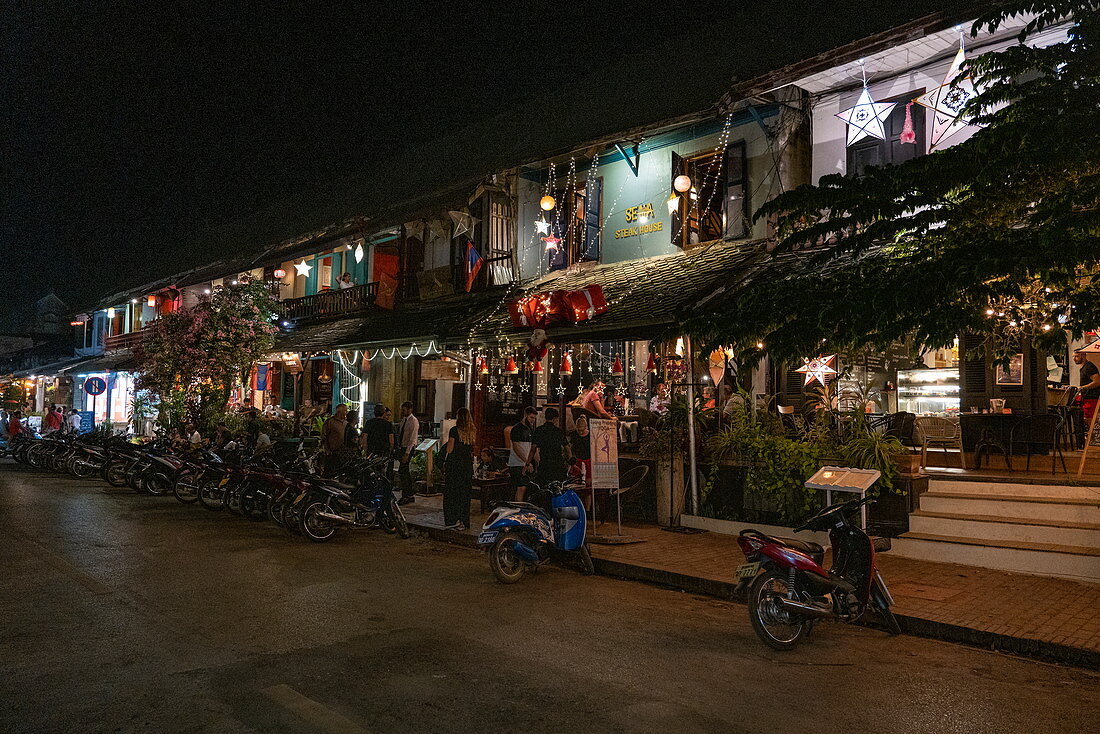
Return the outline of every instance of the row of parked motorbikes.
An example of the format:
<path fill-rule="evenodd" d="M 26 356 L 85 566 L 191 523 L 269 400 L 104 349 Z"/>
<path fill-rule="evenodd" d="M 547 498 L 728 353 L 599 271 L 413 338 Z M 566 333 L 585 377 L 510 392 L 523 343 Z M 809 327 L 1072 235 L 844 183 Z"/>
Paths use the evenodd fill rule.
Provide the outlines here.
<path fill-rule="evenodd" d="M 183 504 L 198 504 L 210 511 L 223 511 L 255 521 L 267 520 L 318 543 L 332 539 L 340 530 L 378 528 L 406 539 L 411 532 L 384 471 L 389 457 L 366 457 L 348 461 L 333 477 L 320 477 L 316 471 L 317 456 L 308 454 L 300 445 L 286 453 L 271 449 L 253 454 L 242 450 L 216 451 L 209 448 L 178 449 L 162 438 L 138 445 L 121 436 L 51 434 L 41 437 L 30 434 L 10 441 L 8 449 L 15 460 L 38 470 L 68 474 L 81 479 L 99 478 L 113 486 L 153 496 L 172 495 Z"/>

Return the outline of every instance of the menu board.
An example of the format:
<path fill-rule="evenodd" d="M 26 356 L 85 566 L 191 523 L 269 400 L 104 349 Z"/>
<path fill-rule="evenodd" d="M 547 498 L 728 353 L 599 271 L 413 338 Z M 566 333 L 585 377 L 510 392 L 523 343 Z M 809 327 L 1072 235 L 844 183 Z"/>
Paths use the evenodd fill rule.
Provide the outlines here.
<path fill-rule="evenodd" d="M 592 418 L 589 422 L 590 428 L 592 480 L 592 487 L 599 489 L 617 489 L 619 485 L 618 458 L 618 425 L 616 421 Z"/>

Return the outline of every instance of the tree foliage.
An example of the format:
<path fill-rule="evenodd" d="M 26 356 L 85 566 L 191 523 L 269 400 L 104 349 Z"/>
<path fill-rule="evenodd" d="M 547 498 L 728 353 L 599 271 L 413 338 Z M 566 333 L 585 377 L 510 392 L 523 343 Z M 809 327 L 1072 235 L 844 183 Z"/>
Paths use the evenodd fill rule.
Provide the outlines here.
<path fill-rule="evenodd" d="M 183 404 L 189 419 L 197 425 L 204 426 L 212 416 L 224 410 L 232 388 L 247 379 L 252 364 L 263 359 L 272 349 L 277 328 L 273 322 L 275 302 L 267 286 L 259 282 L 242 281 L 237 284 L 219 288 L 207 299 L 194 306 L 163 315 L 155 321 L 137 353 L 140 373 L 139 387 L 154 392 L 166 406 Z"/>
<path fill-rule="evenodd" d="M 751 352 L 758 341 L 775 357 L 792 358 L 864 345 L 884 346 L 906 336 L 927 347 L 948 345 L 962 331 L 983 334 L 999 355 L 1017 351 L 1022 337 L 1050 350 L 1100 324 L 1100 282 L 1095 281 L 1100 249 L 1100 4 L 1094 0 L 1056 2 L 1012 2 L 976 20 L 970 34 L 995 30 L 1015 14 L 1034 16 L 1009 49 L 972 58 L 963 69 L 972 73 L 978 92 L 964 111 L 981 126 L 972 137 L 951 147 L 897 165 L 869 169 L 862 178 L 832 175 L 785 193 L 760 208 L 755 217 L 776 217 L 779 241 L 766 272 L 732 300 L 714 304 L 689 322 L 690 330 L 712 343 L 736 343 Z M 1040 48 L 1027 44 L 1037 32 L 1066 19 L 1074 21 L 1067 40 Z"/>

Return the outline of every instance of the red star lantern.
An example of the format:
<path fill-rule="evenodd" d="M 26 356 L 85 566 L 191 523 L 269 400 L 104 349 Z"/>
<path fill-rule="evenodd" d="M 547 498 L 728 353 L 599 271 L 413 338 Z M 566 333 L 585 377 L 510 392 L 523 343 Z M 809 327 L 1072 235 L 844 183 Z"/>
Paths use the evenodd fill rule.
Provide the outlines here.
<path fill-rule="evenodd" d="M 620 358 L 616 357 L 611 369 L 611 375 L 616 377 L 620 377 L 624 375 L 624 371 L 622 363 Z"/>
<path fill-rule="evenodd" d="M 563 376 L 571 376 L 573 373 L 571 358 L 568 352 L 563 354 L 561 364 L 559 370 L 559 374 Z"/>
<path fill-rule="evenodd" d="M 509 357 L 504 370 L 504 374 L 510 375 L 514 375 L 518 374 L 518 367 L 513 357 Z"/>

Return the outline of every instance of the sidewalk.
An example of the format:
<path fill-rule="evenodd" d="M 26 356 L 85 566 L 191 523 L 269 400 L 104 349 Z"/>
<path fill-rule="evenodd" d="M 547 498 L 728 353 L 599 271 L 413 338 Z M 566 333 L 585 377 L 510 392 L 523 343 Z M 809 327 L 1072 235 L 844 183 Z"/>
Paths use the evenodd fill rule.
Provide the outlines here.
<path fill-rule="evenodd" d="M 878 556 L 881 571 L 896 602 L 894 610 L 907 633 L 1015 653 L 1100 670 L 1100 585 L 964 566 L 905 559 L 885 553 Z M 601 574 L 673 587 L 694 593 L 733 598 L 732 574 L 743 558 L 734 537 L 711 532 L 687 535 L 663 531 L 650 524 L 624 524 L 624 533 L 644 541 L 627 545 L 590 545 L 597 571 Z M 403 507 L 410 524 L 436 538 L 473 547 L 486 515 L 472 514 L 472 528 L 464 533 L 443 530 L 441 497 L 418 497 L 417 502 Z M 613 525 L 600 525 L 601 531 L 614 533 Z"/>

